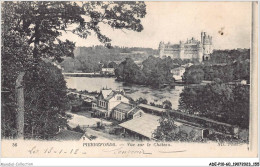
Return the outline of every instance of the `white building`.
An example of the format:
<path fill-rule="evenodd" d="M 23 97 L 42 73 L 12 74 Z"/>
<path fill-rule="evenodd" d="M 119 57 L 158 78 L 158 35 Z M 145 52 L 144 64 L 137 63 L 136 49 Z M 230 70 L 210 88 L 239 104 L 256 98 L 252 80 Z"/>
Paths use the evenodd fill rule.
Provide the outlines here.
<path fill-rule="evenodd" d="M 111 115 L 112 109 L 122 102 L 127 103 L 129 103 L 129 99 L 125 97 L 124 93 L 125 92 L 120 90 L 116 91 L 115 91 L 111 89 L 102 89 L 96 100 L 92 102 L 92 110 L 96 113 L 94 114 L 99 115 L 105 117 L 110 117 Z"/>
<path fill-rule="evenodd" d="M 102 75 L 103 74 L 109 75 L 108 74 L 114 75 L 115 73 L 115 69 L 113 68 L 102 68 L 101 71 Z"/>
<path fill-rule="evenodd" d="M 185 67 L 184 67 L 180 66 L 182 67 L 178 67 L 171 70 L 172 75 L 173 73 L 173 78 L 176 80 L 182 80 L 182 77 L 185 71 Z"/>

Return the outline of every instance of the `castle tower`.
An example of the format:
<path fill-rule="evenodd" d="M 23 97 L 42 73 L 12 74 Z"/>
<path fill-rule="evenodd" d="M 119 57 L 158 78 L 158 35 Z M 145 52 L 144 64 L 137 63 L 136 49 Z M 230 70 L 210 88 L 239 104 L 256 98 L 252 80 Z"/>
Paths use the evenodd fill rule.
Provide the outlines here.
<path fill-rule="evenodd" d="M 160 42 L 159 47 L 159 56 L 161 59 L 164 55 L 164 52 L 165 46 L 164 42 Z"/>
<path fill-rule="evenodd" d="M 203 60 L 207 60 L 209 59 L 211 54 L 212 54 L 213 50 L 212 43 L 212 36 L 207 35 L 206 32 L 202 32 L 201 35 L 201 40 L 203 55 Z"/>
<path fill-rule="evenodd" d="M 202 46 L 204 42 L 204 33 L 206 32 L 201 32 L 201 42 Z"/>

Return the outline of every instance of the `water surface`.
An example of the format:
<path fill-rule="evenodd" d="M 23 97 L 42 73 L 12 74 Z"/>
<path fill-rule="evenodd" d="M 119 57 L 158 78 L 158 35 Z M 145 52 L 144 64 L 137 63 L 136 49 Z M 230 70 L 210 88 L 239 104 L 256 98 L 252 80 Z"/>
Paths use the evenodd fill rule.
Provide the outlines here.
<path fill-rule="evenodd" d="M 115 89 L 113 90 L 120 88 L 129 89 L 133 92 L 131 93 L 126 93 L 126 95 L 134 99 L 135 100 L 139 98 L 140 97 L 144 98 L 148 100 L 148 103 L 153 102 L 156 104 L 162 104 L 163 101 L 168 100 L 172 103 L 172 107 L 173 109 L 177 109 L 178 108 L 179 100 L 179 96 L 182 91 L 184 87 L 185 86 L 176 86 L 172 89 L 168 88 L 162 89 L 161 90 L 157 89 L 153 89 L 149 87 L 136 85 L 126 85 L 121 82 L 116 81 L 115 78 L 93 77 L 94 78 L 88 77 L 65 77 L 65 79 L 67 83 L 67 87 L 70 88 L 76 89 L 79 91 L 83 90 L 92 91 L 99 91 L 103 88 L 110 88 Z"/>

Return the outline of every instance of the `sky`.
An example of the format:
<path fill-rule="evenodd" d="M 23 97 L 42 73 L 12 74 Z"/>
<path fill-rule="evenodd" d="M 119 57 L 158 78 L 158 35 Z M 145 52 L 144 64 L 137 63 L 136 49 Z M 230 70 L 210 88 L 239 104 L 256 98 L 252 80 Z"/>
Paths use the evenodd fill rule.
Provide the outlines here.
<path fill-rule="evenodd" d="M 175 43 L 179 43 L 180 40 L 185 41 L 189 38 L 193 37 L 200 40 L 200 33 L 203 31 L 212 36 L 213 36 L 213 43 L 214 49 L 225 49 L 248 48 L 250 47 L 251 32 L 251 2 L 157 2 L 153 2 L 145 2 L 147 6 L 146 7 L 147 15 L 141 21 L 144 27 L 143 32 L 137 32 L 126 30 L 114 30 L 107 26 L 101 26 L 101 32 L 112 39 L 112 45 L 131 47 L 145 47 L 157 49 L 159 45 L 160 41 Z M 95 33 L 86 39 L 82 39 L 70 33 L 64 33 L 60 39 L 68 39 L 76 42 L 76 46 L 85 46 L 102 45 L 96 38 Z"/>

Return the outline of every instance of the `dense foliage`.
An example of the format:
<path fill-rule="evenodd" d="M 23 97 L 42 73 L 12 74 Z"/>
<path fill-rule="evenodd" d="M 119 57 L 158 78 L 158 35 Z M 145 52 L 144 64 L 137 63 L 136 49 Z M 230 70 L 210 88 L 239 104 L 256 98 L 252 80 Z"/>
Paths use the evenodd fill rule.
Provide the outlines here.
<path fill-rule="evenodd" d="M 212 64 L 230 64 L 234 62 L 235 61 L 247 61 L 245 60 L 250 59 L 250 50 L 248 49 L 238 49 L 236 50 L 214 50 L 213 54 L 210 57 L 210 58 L 209 62 Z"/>
<path fill-rule="evenodd" d="M 224 82 L 230 82 L 236 80 L 247 80 L 248 84 L 250 81 L 250 62 L 248 59 L 244 61 L 235 61 L 235 62 L 231 64 L 219 65 L 200 65 L 192 66 L 188 68 L 186 68 L 183 78 L 184 81 L 189 84 L 193 84 L 201 83 L 202 80 L 213 81 L 216 79 L 219 79 Z"/>
<path fill-rule="evenodd" d="M 172 69 L 179 66 L 185 62 L 177 59 L 174 60 L 169 57 L 162 59 L 157 57 L 151 56 L 150 56 L 145 60 L 144 60 L 142 64 L 143 68 L 141 68 L 135 64 L 133 60 L 129 58 L 122 62 L 115 71 L 115 72 L 117 79 L 130 83 L 138 84 L 149 85 L 156 88 L 159 88 L 165 84 L 168 84 L 173 83 L 173 78 L 171 73 L 171 69 Z"/>
<path fill-rule="evenodd" d="M 162 141 L 167 141 L 165 142 L 174 141 L 194 141 L 198 140 L 194 138 L 196 136 L 194 135 L 192 130 L 191 134 L 187 134 L 184 130 L 179 129 L 177 125 L 176 126 L 175 121 L 173 117 L 171 117 L 169 113 L 166 113 L 164 116 L 163 114 L 159 120 L 159 125 L 153 134 L 155 139 Z"/>
<path fill-rule="evenodd" d="M 249 86 L 245 85 L 228 85 L 220 82 L 216 82 L 205 86 L 189 87 L 185 87 L 183 91 L 180 95 L 179 108 L 183 111 L 190 114 L 194 114 L 205 117 L 215 120 L 233 125 L 237 125 L 242 128 L 248 128 L 249 124 Z"/>
<path fill-rule="evenodd" d="M 67 119 L 71 117 L 65 114 L 65 112 L 68 107 L 66 105 L 68 101 L 66 95 L 66 83 L 60 69 L 59 69 L 50 63 L 40 62 L 38 65 L 38 80 L 34 80 L 33 73 L 27 72 L 24 78 L 25 102 L 25 126 L 24 133 L 27 138 L 36 138 L 47 139 L 51 137 L 61 128 L 66 127 L 67 123 Z"/>
<path fill-rule="evenodd" d="M 201 82 L 203 79 L 204 81 L 204 72 L 202 68 L 200 67 L 202 66 L 197 65 L 196 66 L 192 66 L 187 68 L 184 73 L 183 77 L 183 81 L 188 84 L 197 84 Z"/>
<path fill-rule="evenodd" d="M 101 46 L 95 46 L 91 47 L 77 47 L 74 52 L 75 58 L 65 58 L 65 59 L 61 64 L 61 65 L 64 69 L 64 71 L 69 72 L 74 72 L 78 71 L 87 72 L 96 72 L 100 71 L 100 65 L 104 63 L 104 67 L 107 67 L 109 63 L 116 61 L 122 62 L 123 61 L 127 58 L 131 58 L 135 61 L 142 61 L 146 59 L 149 55 L 152 55 L 157 54 L 157 50 L 156 50 L 149 48 L 138 48 L 134 47 L 132 48 L 124 47 L 112 46 L 114 47 L 108 49 L 107 47 Z M 113 68 L 116 65 L 112 65 Z"/>

